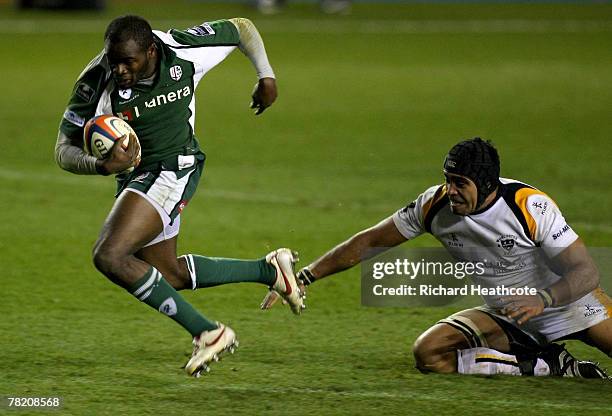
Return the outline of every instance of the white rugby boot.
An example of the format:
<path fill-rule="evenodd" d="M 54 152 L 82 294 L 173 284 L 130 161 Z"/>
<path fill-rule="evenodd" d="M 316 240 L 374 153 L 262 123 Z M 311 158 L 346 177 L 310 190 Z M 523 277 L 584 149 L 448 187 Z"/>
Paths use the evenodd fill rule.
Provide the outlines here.
<path fill-rule="evenodd" d="M 239 344 L 235 333 L 231 328 L 219 323 L 219 327 L 216 329 L 202 332 L 201 334 L 193 339 L 194 350 L 190 359 L 185 366 L 185 371 L 191 376 L 200 377 L 202 373 L 206 373 L 210 371 L 210 363 L 214 361 L 219 361 L 222 354 L 226 352 L 233 354 Z"/>
<path fill-rule="evenodd" d="M 280 248 L 266 255 L 266 261 L 276 268 L 276 280 L 271 289 L 277 292 L 285 302 L 289 304 L 294 314 L 299 315 L 305 307 L 304 300 L 305 297 L 299 287 L 297 279 L 294 273 L 294 264 L 298 261 L 297 252 L 294 252 L 287 248 Z"/>

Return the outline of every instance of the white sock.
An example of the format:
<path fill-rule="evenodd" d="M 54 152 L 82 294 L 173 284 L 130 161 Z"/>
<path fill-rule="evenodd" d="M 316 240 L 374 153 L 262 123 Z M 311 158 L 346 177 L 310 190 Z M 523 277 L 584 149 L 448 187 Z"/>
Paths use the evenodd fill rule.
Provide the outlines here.
<path fill-rule="evenodd" d="M 515 356 L 513 355 L 502 353 L 496 350 L 488 348 L 479 347 L 462 350 L 457 350 L 457 361 L 458 373 L 463 374 L 474 374 L 491 375 L 496 374 L 521 375 L 520 369 Z M 545 376 L 550 374 L 549 367 L 544 360 L 538 358 L 534 370 L 534 376 Z"/>

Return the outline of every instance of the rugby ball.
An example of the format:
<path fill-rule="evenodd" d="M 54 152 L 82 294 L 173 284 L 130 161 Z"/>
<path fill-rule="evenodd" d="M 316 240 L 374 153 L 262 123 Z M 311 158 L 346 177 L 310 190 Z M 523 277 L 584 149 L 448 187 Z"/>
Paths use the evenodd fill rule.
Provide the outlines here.
<path fill-rule="evenodd" d="M 112 115 L 100 115 L 92 118 L 85 124 L 83 136 L 84 145 L 84 149 L 86 153 L 100 159 L 104 159 L 109 156 L 111 149 L 115 142 L 125 136 L 121 145 L 125 150 L 129 143 L 129 133 L 133 134 L 137 138 L 136 134 L 132 128 L 127 122 L 120 118 Z M 134 167 L 132 167 L 123 172 L 129 172 L 133 171 Z M 141 154 L 139 150 L 138 159 L 139 163 Z"/>

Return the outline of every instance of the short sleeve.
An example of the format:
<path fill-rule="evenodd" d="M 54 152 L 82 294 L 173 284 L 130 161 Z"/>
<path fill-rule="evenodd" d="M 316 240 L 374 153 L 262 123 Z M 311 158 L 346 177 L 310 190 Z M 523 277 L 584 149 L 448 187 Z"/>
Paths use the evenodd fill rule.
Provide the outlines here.
<path fill-rule="evenodd" d="M 240 40 L 238 31 L 234 24 L 227 20 L 220 20 L 213 22 L 207 22 L 197 26 L 184 30 L 172 29 L 166 33 L 153 30 L 154 34 L 165 44 L 173 50 L 179 58 L 184 59 L 193 63 L 195 68 L 194 82 L 196 86 L 201 78 L 210 70 L 220 63 L 233 51 L 237 48 Z"/>
<path fill-rule="evenodd" d="M 206 22 L 184 30 L 173 29 L 168 32 L 177 43 L 188 47 L 217 46 L 237 46 L 240 40 L 238 31 L 235 25 L 228 20 L 216 20 L 218 21 Z"/>
<path fill-rule="evenodd" d="M 558 207 L 552 199 L 546 195 L 541 193 L 535 193 L 526 198 L 526 209 L 533 220 L 535 227 L 534 239 L 536 243 L 540 245 L 549 257 L 554 257 L 578 239 L 578 236 L 569 225 Z"/>
<path fill-rule="evenodd" d="M 433 186 L 421 194 L 413 201 L 393 214 L 392 218 L 399 232 L 407 239 L 412 239 L 422 234 L 426 231 L 424 223 L 424 213 L 427 208 L 431 206 L 432 201 L 439 190 L 442 186 Z"/>
<path fill-rule="evenodd" d="M 104 53 L 102 52 L 90 62 L 79 77 L 73 88 L 71 96 L 60 123 L 60 131 L 69 137 L 82 136 L 83 127 L 86 121 L 95 115 L 96 108 L 101 95 L 105 88 L 110 76 Z"/>

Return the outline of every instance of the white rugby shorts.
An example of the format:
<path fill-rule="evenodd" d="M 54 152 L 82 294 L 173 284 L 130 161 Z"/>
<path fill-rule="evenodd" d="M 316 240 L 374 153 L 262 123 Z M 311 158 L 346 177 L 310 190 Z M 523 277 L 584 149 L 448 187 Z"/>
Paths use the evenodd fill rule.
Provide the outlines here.
<path fill-rule="evenodd" d="M 612 313 L 612 299 L 599 287 L 571 304 L 555 308 L 548 308 L 540 315 L 532 318 L 520 326 L 513 320 L 501 314 L 499 310 L 486 305 L 480 306 L 475 309 L 497 317 L 511 324 L 528 335 L 541 345 L 545 345 L 564 337 L 589 328 L 611 317 Z"/>

